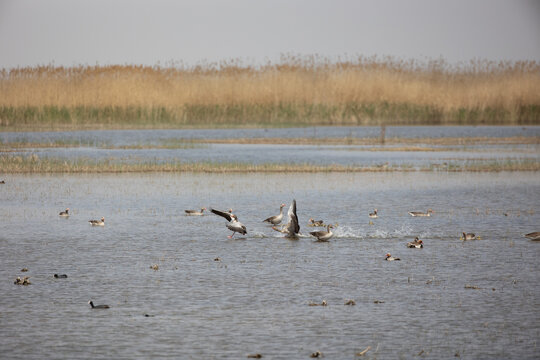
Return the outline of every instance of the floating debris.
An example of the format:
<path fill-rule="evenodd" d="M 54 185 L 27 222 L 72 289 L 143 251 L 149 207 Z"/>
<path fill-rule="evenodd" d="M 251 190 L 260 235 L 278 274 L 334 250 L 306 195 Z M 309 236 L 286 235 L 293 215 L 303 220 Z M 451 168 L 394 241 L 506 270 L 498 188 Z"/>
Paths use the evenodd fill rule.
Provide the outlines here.
<path fill-rule="evenodd" d="M 328 301 L 324 300 L 319 304 L 320 303 L 315 303 L 310 301 L 308 305 L 311 306 L 327 306 L 327 302 Z"/>
<path fill-rule="evenodd" d="M 54 278 L 66 278 L 68 277 L 67 274 L 54 274 Z"/>
<path fill-rule="evenodd" d="M 385 303 L 385 301 L 377 300 L 375 300 L 374 303 L 377 304 Z"/>
<path fill-rule="evenodd" d="M 371 348 L 371 346 L 368 346 L 367 348 L 360 352 L 355 354 L 357 356 L 364 356 Z"/>
<path fill-rule="evenodd" d="M 465 289 L 481 289 L 480 287 L 473 285 L 466 284 L 465 287 Z"/>
<path fill-rule="evenodd" d="M 262 354 L 258 353 L 254 354 L 249 354 L 248 353 L 247 358 L 255 358 L 259 359 L 263 357 Z"/>

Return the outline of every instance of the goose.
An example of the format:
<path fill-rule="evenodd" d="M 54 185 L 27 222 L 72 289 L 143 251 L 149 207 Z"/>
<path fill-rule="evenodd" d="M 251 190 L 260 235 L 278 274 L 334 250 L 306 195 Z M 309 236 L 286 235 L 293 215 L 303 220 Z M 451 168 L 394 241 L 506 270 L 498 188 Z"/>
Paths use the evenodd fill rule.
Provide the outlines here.
<path fill-rule="evenodd" d="M 66 208 L 66 210 L 59 213 L 59 216 L 66 217 L 70 216 L 69 215 L 69 208 Z"/>
<path fill-rule="evenodd" d="M 410 242 L 407 243 L 407 247 L 410 248 L 423 248 L 423 242 L 421 239 L 420 241 L 418 237 L 415 237 L 414 241 Z"/>
<path fill-rule="evenodd" d="M 296 200 L 293 199 L 288 211 L 287 216 L 288 214 L 288 223 L 280 228 L 273 226 L 272 229 L 279 232 L 286 234 L 286 237 L 291 238 L 296 238 L 299 232 L 300 228 L 298 221 L 296 206 Z"/>
<path fill-rule="evenodd" d="M 186 214 L 186 216 L 202 216 L 204 211 L 204 210 L 208 210 L 204 207 L 199 211 L 195 210 L 184 210 Z"/>
<path fill-rule="evenodd" d="M 92 226 L 104 226 L 105 224 L 105 218 L 103 217 L 102 216 L 101 220 L 89 220 L 89 224 L 90 222 Z"/>
<path fill-rule="evenodd" d="M 273 225 L 277 225 L 280 224 L 283 218 L 283 207 L 287 206 L 286 205 L 282 203 L 280 206 L 280 211 L 279 215 L 272 216 L 264 220 L 263 221 L 263 222 L 267 222 Z"/>
<path fill-rule="evenodd" d="M 377 209 L 374 209 L 373 213 L 370 213 L 369 216 L 371 218 L 378 218 Z"/>
<path fill-rule="evenodd" d="M 387 253 L 386 256 L 385 260 L 390 261 L 396 261 L 394 260 L 399 261 L 400 259 L 401 258 L 392 257 L 390 253 Z"/>
<path fill-rule="evenodd" d="M 328 226 L 327 224 L 327 229 L 325 232 L 324 230 L 311 232 L 309 233 L 313 236 L 316 237 L 318 242 L 325 242 L 329 240 L 333 235 L 333 233 L 330 229 L 334 228 L 335 227 L 331 224 L 329 224 Z"/>
<path fill-rule="evenodd" d="M 211 212 L 215 214 L 223 217 L 229 221 L 230 222 L 226 225 L 229 230 L 233 231 L 233 234 L 228 236 L 229 240 L 233 237 L 236 232 L 243 234 L 241 235 L 246 235 L 247 233 L 246 228 L 243 224 L 239 222 L 237 216 L 231 213 L 232 209 L 230 209 L 230 212 L 223 212 L 215 209 L 211 209 Z"/>
<path fill-rule="evenodd" d="M 310 218 L 309 222 L 310 220 L 309 226 L 314 227 L 324 227 L 324 221 L 322 220 L 318 220 L 316 221 L 312 218 Z"/>
<path fill-rule="evenodd" d="M 473 233 L 467 233 L 463 232 L 462 234 L 462 238 L 460 239 L 465 240 L 473 240 L 477 239 L 476 235 Z"/>
<path fill-rule="evenodd" d="M 109 305 L 94 305 L 92 300 L 91 300 L 87 303 L 90 304 L 91 308 L 94 309 L 108 309 L 110 308 Z"/>
<path fill-rule="evenodd" d="M 414 217 L 430 217 L 433 212 L 433 210 L 432 209 L 428 209 L 427 212 L 425 212 L 409 211 L 408 214 Z"/>
<path fill-rule="evenodd" d="M 540 240 L 540 232 L 532 232 L 530 233 L 524 235 L 524 236 L 534 241 L 536 241 Z"/>
<path fill-rule="evenodd" d="M 54 278 L 66 278 L 69 277 L 65 274 L 54 274 Z"/>

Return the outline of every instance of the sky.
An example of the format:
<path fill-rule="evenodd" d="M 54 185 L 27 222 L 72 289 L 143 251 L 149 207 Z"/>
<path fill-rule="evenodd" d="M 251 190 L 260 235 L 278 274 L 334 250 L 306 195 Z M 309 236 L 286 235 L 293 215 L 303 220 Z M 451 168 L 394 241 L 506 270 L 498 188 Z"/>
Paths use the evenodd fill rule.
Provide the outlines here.
<path fill-rule="evenodd" d="M 52 64 L 65 66 L 123 64 L 163 65 L 175 63 L 190 65 L 240 58 L 244 63 L 277 62 L 282 54 L 317 55 L 332 59 L 366 56 L 391 57 L 424 61 L 441 58 L 454 65 L 474 59 L 501 60 L 540 60 L 540 0 L 357 0 L 195 0 L 191 1 L 95 0 L 0 0 L 0 68 L 9 68 Z"/>

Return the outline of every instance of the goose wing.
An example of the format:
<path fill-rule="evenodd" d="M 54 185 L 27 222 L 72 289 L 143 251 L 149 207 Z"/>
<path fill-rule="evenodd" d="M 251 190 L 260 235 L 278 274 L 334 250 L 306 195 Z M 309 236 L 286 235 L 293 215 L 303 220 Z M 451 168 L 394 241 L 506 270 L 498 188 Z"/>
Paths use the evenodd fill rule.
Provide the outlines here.
<path fill-rule="evenodd" d="M 290 235 L 295 235 L 299 233 L 300 228 L 297 215 L 296 212 L 296 202 L 297 201 L 293 200 L 289 208 L 288 213 L 288 223 L 286 227 L 286 228 Z"/>
<path fill-rule="evenodd" d="M 212 208 L 211 211 L 213 213 L 220 216 L 224 217 L 228 221 L 230 222 L 232 219 L 232 214 L 231 214 L 227 212 L 220 211 Z"/>

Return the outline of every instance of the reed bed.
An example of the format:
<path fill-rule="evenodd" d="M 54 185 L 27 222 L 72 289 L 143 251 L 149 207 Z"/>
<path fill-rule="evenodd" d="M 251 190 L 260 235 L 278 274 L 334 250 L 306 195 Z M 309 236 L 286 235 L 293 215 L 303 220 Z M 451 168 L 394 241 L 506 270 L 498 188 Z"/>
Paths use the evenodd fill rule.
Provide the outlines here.
<path fill-rule="evenodd" d="M 359 58 L 337 61 L 316 57 L 302 57 L 286 56 L 279 63 L 257 66 L 245 65 L 239 60 L 188 67 L 181 64 L 148 67 L 132 65 L 56 67 L 52 65 L 28 68 L 4 69 L 0 70 L 0 126 L 6 128 L 28 127 L 85 128 L 123 128 L 263 126 L 417 124 L 540 124 L 540 62 L 499 62 L 477 61 L 454 67 L 440 60 L 424 63 L 387 58 Z"/>
<path fill-rule="evenodd" d="M 351 166 L 275 163 L 254 164 L 246 163 L 231 163 L 209 162 L 186 163 L 179 161 L 173 161 L 164 163 L 145 161 L 134 163 L 127 163 L 114 159 L 95 160 L 86 158 L 80 158 L 73 160 L 46 157 L 41 158 L 34 154 L 28 156 L 14 155 L 0 155 L 0 168 L 4 174 L 14 173 L 132 173 L 155 172 L 186 172 L 209 173 L 311 173 L 334 172 L 384 172 L 437 171 L 460 172 L 489 172 L 512 171 L 540 171 L 540 162 L 533 159 L 516 160 L 512 159 L 483 161 L 479 160 L 468 161 L 464 163 L 460 162 L 449 162 L 442 165 L 430 165 L 423 167 L 414 167 L 408 164 L 398 165 Z"/>

